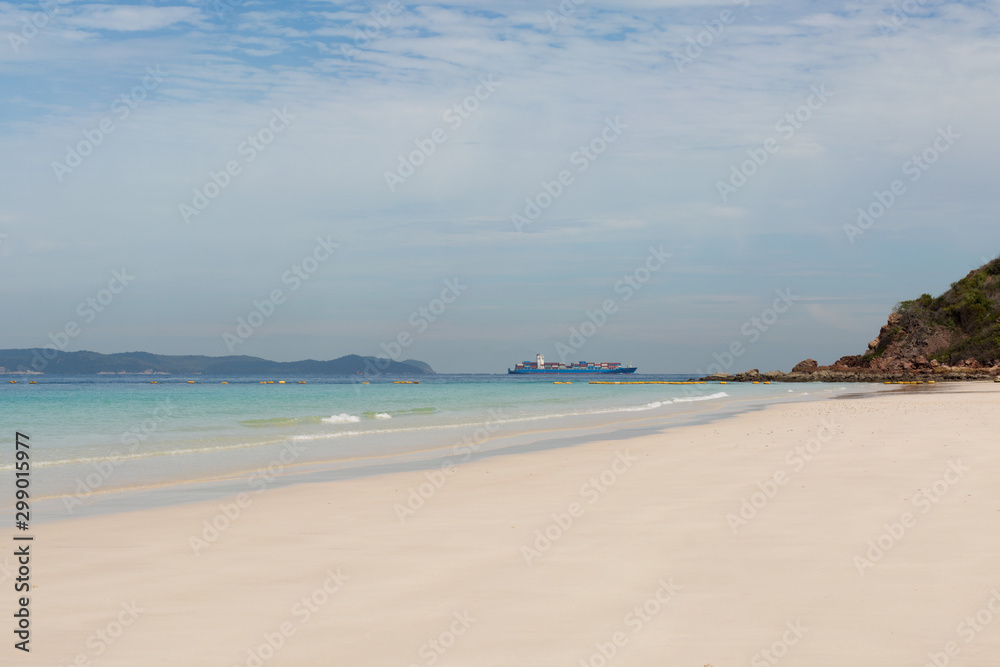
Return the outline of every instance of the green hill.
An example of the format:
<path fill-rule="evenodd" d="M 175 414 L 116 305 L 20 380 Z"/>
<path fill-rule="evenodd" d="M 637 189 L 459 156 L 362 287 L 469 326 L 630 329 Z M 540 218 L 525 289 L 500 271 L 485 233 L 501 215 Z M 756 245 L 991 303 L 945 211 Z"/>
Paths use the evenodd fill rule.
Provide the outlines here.
<path fill-rule="evenodd" d="M 288 374 L 311 375 L 352 375 L 359 374 L 419 375 L 435 373 L 428 364 L 417 361 L 398 362 L 387 359 L 350 355 L 327 361 L 307 360 L 292 362 L 277 362 L 249 356 L 228 356 L 222 357 L 159 355 L 143 352 L 120 353 L 107 355 L 88 351 L 63 352 L 48 348 L 0 350 L 0 366 L 11 372 L 35 371 L 50 374 L 80 375 L 104 373 L 150 373 L 224 375 L 265 375 Z"/>

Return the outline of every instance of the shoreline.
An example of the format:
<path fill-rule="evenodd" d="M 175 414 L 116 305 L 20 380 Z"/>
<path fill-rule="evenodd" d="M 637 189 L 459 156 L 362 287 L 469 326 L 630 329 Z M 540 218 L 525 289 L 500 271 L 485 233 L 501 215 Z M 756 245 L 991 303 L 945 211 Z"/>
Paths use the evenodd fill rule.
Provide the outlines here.
<path fill-rule="evenodd" d="M 765 655 L 781 655 L 782 667 L 855 664 L 918 665 L 947 650 L 959 650 L 960 664 L 988 667 L 1000 652 L 1000 617 L 974 631 L 963 620 L 988 608 L 1000 582 L 996 554 L 1000 549 L 1000 453 L 993 444 L 1000 427 L 1000 386 L 984 383 L 876 392 L 860 399 L 794 401 L 655 433 L 469 461 L 451 476 L 416 470 L 269 489 L 246 504 L 232 497 L 40 524 L 33 543 L 32 652 L 22 664 L 66 666 L 78 660 L 104 665 L 419 665 L 593 665 L 639 666 L 768 664 Z M 11 529 L 3 529 L 0 564 L 9 565 Z M 0 604 L 12 614 L 10 594 Z"/>
<path fill-rule="evenodd" d="M 280 464 L 280 469 L 264 476 L 265 484 L 253 483 L 261 468 L 249 468 L 209 477 L 171 481 L 123 488 L 96 489 L 84 495 L 62 495 L 35 497 L 36 524 L 213 500 L 241 493 L 273 488 L 365 478 L 385 474 L 432 470 L 445 466 L 456 447 L 444 445 L 435 449 L 408 452 L 404 454 L 362 456 L 352 459 L 295 461 Z M 497 456 L 516 455 L 583 445 L 597 439 L 616 440 L 666 432 L 686 426 L 712 423 L 779 404 L 818 401 L 837 397 L 825 394 L 773 398 L 740 398 L 717 405 L 710 402 L 691 403 L 685 410 L 666 415 L 644 416 L 597 425 L 573 425 L 570 417 L 560 426 L 491 438 L 480 445 L 473 445 L 474 452 L 461 452 L 462 464 Z M 0 517 L 12 518 L 13 506 L 0 506 Z M 862 396 L 891 390 L 873 384 Z M 495 441 L 514 441 L 512 443 L 489 446 Z"/>

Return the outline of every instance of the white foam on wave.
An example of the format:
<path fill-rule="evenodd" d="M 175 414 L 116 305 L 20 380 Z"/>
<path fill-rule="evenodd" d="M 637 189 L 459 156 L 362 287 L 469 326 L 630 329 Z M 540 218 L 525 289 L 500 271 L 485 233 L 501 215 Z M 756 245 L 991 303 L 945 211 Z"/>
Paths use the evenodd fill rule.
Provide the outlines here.
<path fill-rule="evenodd" d="M 633 406 L 615 409 L 610 411 L 617 412 L 632 412 L 645 411 L 658 408 L 674 402 L 670 400 L 664 401 L 656 401 L 640 406 Z M 606 411 L 595 411 L 595 414 L 602 412 L 608 412 Z"/>
<path fill-rule="evenodd" d="M 682 397 L 673 399 L 673 402 L 688 402 L 708 400 L 713 400 L 727 397 L 730 395 L 725 392 L 718 392 L 710 395 L 694 397 Z"/>
<path fill-rule="evenodd" d="M 392 418 L 390 414 L 386 413 L 376 413 L 374 416 L 375 419 L 390 419 Z"/>
<path fill-rule="evenodd" d="M 693 397 L 684 397 L 652 402 L 638 406 L 630 406 L 560 413 L 553 413 L 538 415 L 529 415 L 503 419 L 496 419 L 483 422 L 469 422 L 389 429 L 374 429 L 362 431 L 342 431 L 312 434 L 291 435 L 292 441 L 309 441 L 341 438 L 346 436 L 367 435 L 453 429 L 482 426 L 493 424 L 507 424 L 529 422 L 557 418 L 597 415 L 626 412 L 635 412 L 653 410 L 673 403 L 712 400 L 730 397 L 725 391 L 708 395 Z"/>
<path fill-rule="evenodd" d="M 360 422 L 361 418 L 357 416 L 344 413 L 338 415 L 334 415 L 322 419 L 322 423 L 353 423 Z"/>

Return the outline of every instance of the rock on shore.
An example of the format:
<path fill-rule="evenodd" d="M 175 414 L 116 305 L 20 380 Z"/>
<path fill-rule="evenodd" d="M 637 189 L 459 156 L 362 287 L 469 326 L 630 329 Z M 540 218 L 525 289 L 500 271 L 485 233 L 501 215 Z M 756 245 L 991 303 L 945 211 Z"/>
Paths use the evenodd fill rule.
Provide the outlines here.
<path fill-rule="evenodd" d="M 994 379 L 1000 383 L 1000 368 L 981 369 L 941 366 L 929 373 L 908 371 L 884 371 L 853 368 L 833 365 L 819 367 L 813 372 L 784 372 L 779 370 L 762 372 L 755 368 L 738 374 L 716 373 L 699 379 L 705 381 L 748 382 L 758 381 L 781 382 L 874 382 L 897 381 L 957 381 Z"/>

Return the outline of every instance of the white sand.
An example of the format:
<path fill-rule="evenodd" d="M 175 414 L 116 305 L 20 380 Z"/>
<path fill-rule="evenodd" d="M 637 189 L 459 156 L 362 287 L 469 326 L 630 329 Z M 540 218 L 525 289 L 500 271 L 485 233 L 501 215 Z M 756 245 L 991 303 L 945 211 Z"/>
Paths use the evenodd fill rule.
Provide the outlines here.
<path fill-rule="evenodd" d="M 423 665 L 570 666 L 603 664 L 597 644 L 621 640 L 608 665 L 692 666 L 772 665 L 760 652 L 777 643 L 774 664 L 792 666 L 921 666 L 953 641 L 961 653 L 938 664 L 1000 666 L 1000 617 L 977 630 L 958 624 L 986 607 L 1000 580 L 1000 385 L 970 384 L 877 397 L 785 405 L 703 426 L 677 428 L 657 436 L 490 459 L 463 466 L 403 525 L 393 509 L 427 478 L 420 472 L 276 489 L 257 495 L 215 542 L 196 556 L 188 540 L 219 513 L 217 501 L 38 525 L 33 546 L 32 654 L 13 651 L 11 579 L 4 582 L 0 599 L 8 645 L 0 649 L 0 663 L 26 665 L 113 665 Z M 788 475 L 786 482 L 736 535 L 726 520 L 777 470 Z M 521 550 L 575 502 L 584 511 L 529 567 Z M 906 511 L 914 517 L 885 555 L 860 574 L 856 560 Z M 818 434 L 824 419 L 836 424 L 833 434 L 798 472 L 785 458 Z M 619 451 L 636 458 L 603 493 L 580 487 L 611 468 Z M 247 657 L 284 625 L 289 635 L 263 663 Z M 932 504 L 917 495 L 945 478 L 951 461 L 969 469 L 937 484 L 944 497 Z M 0 533 L 0 562 L 11 557 L 11 530 Z M 96 632 L 119 633 L 118 620 L 132 622 L 108 645 Z M 628 613 L 646 602 L 651 613 L 644 620 Z M 314 611 L 293 606 L 315 592 Z M 335 593 L 329 573 L 350 577 Z M 134 600 L 141 612 L 133 619 L 121 606 Z"/>

